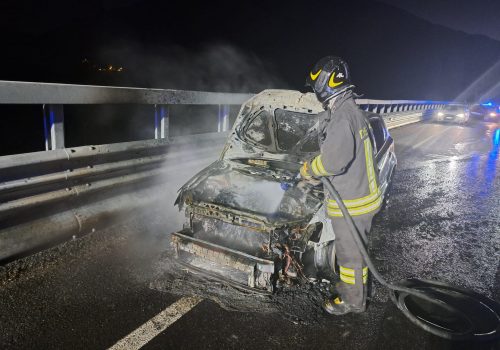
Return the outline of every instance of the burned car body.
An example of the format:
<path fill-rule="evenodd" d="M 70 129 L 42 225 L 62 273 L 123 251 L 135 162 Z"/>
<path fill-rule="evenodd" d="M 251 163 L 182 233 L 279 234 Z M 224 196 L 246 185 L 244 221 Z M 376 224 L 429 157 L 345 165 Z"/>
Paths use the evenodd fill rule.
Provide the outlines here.
<path fill-rule="evenodd" d="M 323 207 L 324 194 L 322 186 L 298 181 L 297 175 L 303 162 L 319 154 L 318 135 L 318 113 L 323 109 L 314 95 L 286 90 L 265 90 L 248 101 L 241 109 L 219 159 L 197 174 L 180 189 L 176 204 L 185 209 L 187 219 L 182 230 L 172 234 L 172 243 L 177 257 L 190 268 L 206 271 L 244 286 L 271 291 L 280 276 L 306 280 L 310 276 L 325 270 L 332 271 L 334 264 L 334 234 Z M 396 163 L 393 142 L 382 118 L 375 114 L 366 112 L 371 128 L 371 140 L 376 150 L 381 191 L 386 196 Z"/>

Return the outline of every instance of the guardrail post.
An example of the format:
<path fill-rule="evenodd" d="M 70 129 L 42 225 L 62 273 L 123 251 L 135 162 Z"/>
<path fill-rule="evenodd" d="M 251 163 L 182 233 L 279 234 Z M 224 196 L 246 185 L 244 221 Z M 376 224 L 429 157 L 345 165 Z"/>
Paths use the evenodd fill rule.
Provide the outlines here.
<path fill-rule="evenodd" d="M 155 139 L 167 139 L 168 141 L 169 135 L 169 110 L 168 105 L 155 105 Z"/>
<path fill-rule="evenodd" d="M 47 151 L 50 150 L 61 149 L 65 147 L 64 130 L 64 112 L 63 105 L 52 105 L 44 104 L 43 107 L 44 131 L 45 141 L 45 148 Z"/>
<path fill-rule="evenodd" d="M 225 132 L 229 130 L 229 118 L 230 106 L 228 105 L 219 105 L 218 122 L 218 132 Z"/>

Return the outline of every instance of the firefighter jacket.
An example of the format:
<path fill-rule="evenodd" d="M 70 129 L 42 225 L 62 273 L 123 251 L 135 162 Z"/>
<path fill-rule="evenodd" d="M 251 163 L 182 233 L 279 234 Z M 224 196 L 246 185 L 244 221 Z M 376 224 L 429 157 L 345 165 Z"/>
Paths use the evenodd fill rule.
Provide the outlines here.
<path fill-rule="evenodd" d="M 305 162 L 301 170 L 302 175 L 315 177 L 328 176 L 343 200 L 351 216 L 357 216 L 369 214 L 373 215 L 380 209 L 382 202 L 381 192 L 379 188 L 378 169 L 374 161 L 374 153 L 370 136 L 370 125 L 362 110 L 358 108 L 352 96 L 352 91 L 338 98 L 329 109 L 319 114 L 319 136 L 320 154 L 310 161 Z M 336 200 L 326 198 L 327 213 L 331 217 L 341 217 L 342 214 Z"/>

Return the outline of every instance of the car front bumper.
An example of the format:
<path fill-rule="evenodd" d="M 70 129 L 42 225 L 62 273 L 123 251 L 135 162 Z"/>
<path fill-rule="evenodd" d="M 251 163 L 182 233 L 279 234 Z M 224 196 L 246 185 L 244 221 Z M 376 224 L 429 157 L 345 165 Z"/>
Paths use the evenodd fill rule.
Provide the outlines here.
<path fill-rule="evenodd" d="M 175 251 L 176 258 L 184 262 L 188 267 L 191 266 L 197 270 L 206 271 L 230 282 L 252 288 L 270 291 L 272 290 L 272 276 L 275 271 L 275 265 L 273 261 L 262 259 L 246 253 L 221 246 L 207 241 L 192 237 L 187 229 L 183 231 L 172 233 L 171 238 L 171 244 Z"/>
<path fill-rule="evenodd" d="M 460 117 L 456 115 L 452 114 L 447 114 L 439 115 L 437 114 L 433 116 L 435 120 L 441 122 L 450 122 L 463 123 L 467 122 L 469 118 L 467 117 Z"/>

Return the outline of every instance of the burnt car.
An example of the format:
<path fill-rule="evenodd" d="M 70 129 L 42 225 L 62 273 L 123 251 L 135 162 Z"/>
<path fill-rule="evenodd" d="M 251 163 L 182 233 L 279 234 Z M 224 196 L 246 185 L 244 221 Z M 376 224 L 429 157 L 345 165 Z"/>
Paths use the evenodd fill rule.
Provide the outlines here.
<path fill-rule="evenodd" d="M 453 122 L 461 124 L 465 124 L 468 123 L 470 116 L 470 112 L 467 106 L 459 105 L 447 105 L 442 109 L 434 111 L 433 116 L 433 120 L 440 122 Z"/>
<path fill-rule="evenodd" d="M 182 230 L 172 233 L 171 242 L 177 259 L 184 267 L 235 283 L 241 287 L 271 291 L 280 279 L 286 278 L 290 281 L 311 280 L 335 269 L 335 235 L 323 208 L 324 193 L 321 184 L 308 183 L 298 180 L 297 175 L 303 162 L 319 154 L 318 133 L 318 114 L 322 109 L 314 94 L 285 90 L 265 90 L 245 103 L 241 109 L 219 159 L 198 173 L 181 188 L 176 203 L 180 209 L 185 209 L 186 221 Z M 370 137 L 374 147 L 379 171 L 380 185 L 384 198 L 387 198 L 388 190 L 396 164 L 393 141 L 382 118 L 376 114 L 365 112 L 371 126 Z"/>

